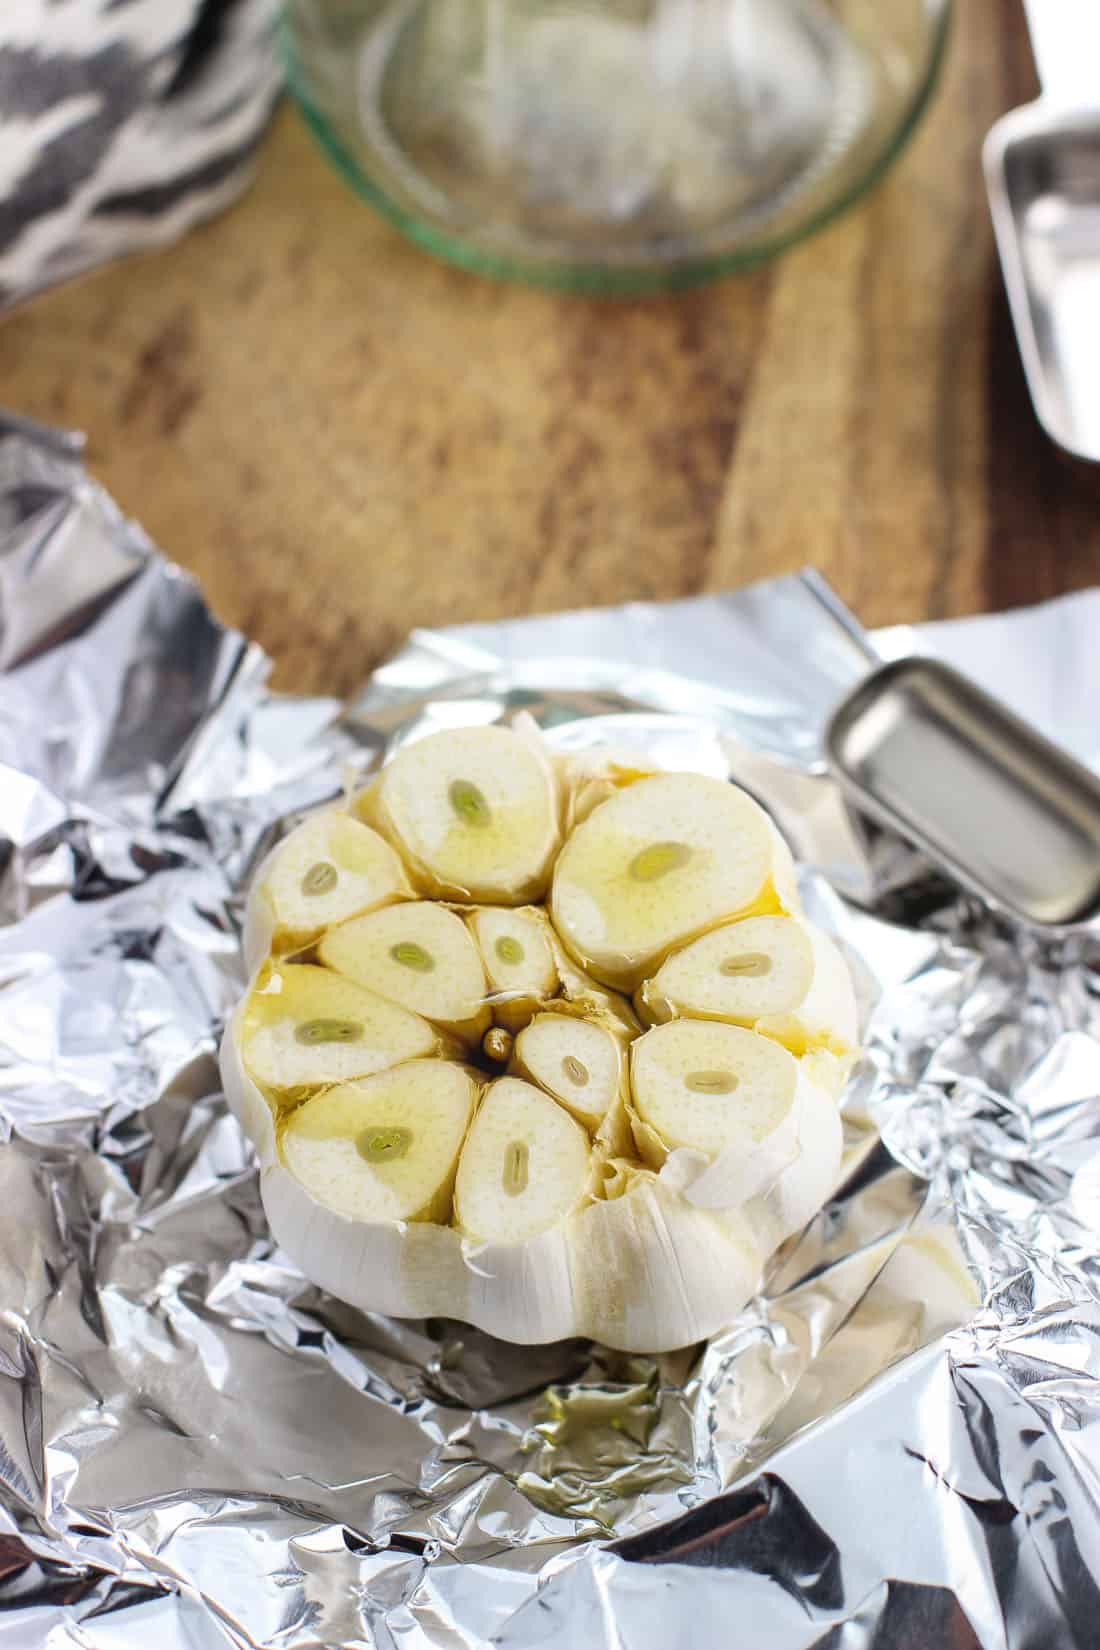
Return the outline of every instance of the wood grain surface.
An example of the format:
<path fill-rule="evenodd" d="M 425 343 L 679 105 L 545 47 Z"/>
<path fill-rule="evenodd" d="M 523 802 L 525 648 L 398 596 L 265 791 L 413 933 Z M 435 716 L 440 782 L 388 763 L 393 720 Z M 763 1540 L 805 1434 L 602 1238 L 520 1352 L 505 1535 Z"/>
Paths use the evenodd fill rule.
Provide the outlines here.
<path fill-rule="evenodd" d="M 234 210 L 166 252 L 119 265 L 40 298 L 0 324 L 0 400 L 21 412 L 86 430 L 91 467 L 169 555 L 197 574 L 217 611 L 270 650 L 283 689 L 346 692 L 413 626 L 715 590 L 815 563 L 868 624 L 1012 606 L 1100 580 L 1100 487 L 1096 471 L 1062 460 L 1036 426 L 1021 374 L 991 237 L 978 161 L 982 136 L 999 113 L 1035 92 L 1018 0 L 961 0 L 945 80 L 918 136 L 883 186 L 853 213 L 770 268 L 683 296 L 609 304 L 494 284 L 435 264 L 358 203 L 322 160 L 292 109 L 284 108 L 262 152 L 256 186 Z"/>

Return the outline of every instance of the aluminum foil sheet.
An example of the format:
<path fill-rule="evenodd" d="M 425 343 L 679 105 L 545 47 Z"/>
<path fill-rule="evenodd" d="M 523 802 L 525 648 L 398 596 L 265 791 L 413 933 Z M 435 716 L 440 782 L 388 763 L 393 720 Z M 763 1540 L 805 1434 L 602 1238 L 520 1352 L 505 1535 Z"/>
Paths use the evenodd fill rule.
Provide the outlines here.
<path fill-rule="evenodd" d="M 849 820 L 820 761 L 822 718 L 868 663 L 869 643 L 812 576 L 692 601 L 416 635 L 350 706 L 270 695 L 262 655 L 211 617 L 197 591 L 85 475 L 74 439 L 4 418 L 0 449 L 0 1650 L 303 1650 L 307 1648 L 605 1650 L 824 1650 L 1100 1645 L 1100 973 L 1085 941 L 1057 950 L 1002 927 L 942 885 L 904 848 Z M 357 1314 L 308 1285 L 271 1244 L 250 1154 L 219 1093 L 213 1055 L 222 1019 L 242 988 L 236 926 L 243 882 L 282 825 L 423 729 L 530 708 L 561 747 L 612 737 L 666 760 L 732 771 L 772 808 L 803 860 L 806 903 L 849 949 L 865 1009 L 867 1056 L 846 1098 L 847 1174 L 834 1202 L 774 1260 L 752 1305 L 707 1346 L 655 1360 L 581 1344 L 516 1349 L 448 1321 L 400 1322 Z M 942 651 L 1100 765 L 1096 594 L 1036 611 L 880 638 L 887 652 L 918 642 Z"/>

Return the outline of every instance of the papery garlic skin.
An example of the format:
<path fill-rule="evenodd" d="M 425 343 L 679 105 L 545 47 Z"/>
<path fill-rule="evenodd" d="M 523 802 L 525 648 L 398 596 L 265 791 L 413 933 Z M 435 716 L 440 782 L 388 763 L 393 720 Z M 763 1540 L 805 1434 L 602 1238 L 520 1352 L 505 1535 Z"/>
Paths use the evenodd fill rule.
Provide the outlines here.
<path fill-rule="evenodd" d="M 768 1255 L 789 1237 L 801 1231 L 822 1208 L 836 1188 L 843 1154 L 843 1125 L 835 1101 L 824 1089 L 804 1081 L 800 1094 L 798 1121 L 798 1150 L 768 1188 L 743 1206 L 743 1214 L 751 1221 L 757 1240 Z M 696 1185 L 686 1190 L 688 1201 L 696 1201 L 708 1194 L 704 1175 Z"/>
<path fill-rule="evenodd" d="M 593 1203 L 574 1219 L 571 1250 L 577 1318 L 584 1333 L 617 1349 L 652 1353 L 693 1344 L 717 1331 L 740 1311 L 755 1290 L 766 1253 L 742 1211 L 713 1212 L 695 1208 L 660 1182 L 660 1178 L 640 1169 L 625 1194 L 611 1201 Z"/>

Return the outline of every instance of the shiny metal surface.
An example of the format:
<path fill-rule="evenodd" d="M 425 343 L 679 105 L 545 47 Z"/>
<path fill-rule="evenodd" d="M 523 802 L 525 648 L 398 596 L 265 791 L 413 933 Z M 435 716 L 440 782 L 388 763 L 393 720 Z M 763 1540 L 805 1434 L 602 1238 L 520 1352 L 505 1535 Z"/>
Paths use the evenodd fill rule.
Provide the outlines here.
<path fill-rule="evenodd" d="M 821 752 L 825 711 L 866 672 L 866 646 L 812 580 L 786 579 L 734 594 L 418 634 L 349 707 L 268 694 L 262 656 L 210 617 L 198 594 L 84 474 L 75 442 L 0 419 L 0 1650 L 719 1650 L 898 1650 L 901 1645 L 1020 1650 L 1087 1648 L 1100 1611 L 1100 1177 L 1100 953 L 991 923 L 894 836 L 855 833 Z M 603 740 L 748 782 L 798 846 L 806 907 L 847 948 L 857 972 L 868 1053 L 845 1099 L 846 1176 L 830 1206 L 774 1261 L 747 1311 L 703 1347 L 667 1358 L 623 1358 L 581 1342 L 534 1350 L 504 1345 L 456 1324 L 364 1318 L 308 1285 L 271 1243 L 251 1155 L 219 1092 L 212 1050 L 241 982 L 236 926 L 242 883 L 277 831 L 415 728 L 497 718 L 523 705 L 563 749 Z M 1100 768 L 1093 706 L 1100 701 L 1095 596 L 934 631 L 935 646 L 980 664 L 983 681 L 1031 703 Z"/>
<path fill-rule="evenodd" d="M 902 834 L 963 885 L 995 907 L 1029 924 L 1060 927 L 1088 922 L 1100 914 L 1100 779 L 964 676 L 933 658 L 902 658 L 871 674 L 834 712 L 825 737 L 833 769 L 860 809 L 883 825 Z"/>
<path fill-rule="evenodd" d="M 1036 411 L 1049 436 L 1075 456 L 1100 462 L 1100 12 L 1092 0 L 1029 0 L 1028 18 L 1043 88 L 1041 99 L 1004 117 L 991 129 L 984 151 L 985 174 L 1000 255 L 1024 365 Z"/>

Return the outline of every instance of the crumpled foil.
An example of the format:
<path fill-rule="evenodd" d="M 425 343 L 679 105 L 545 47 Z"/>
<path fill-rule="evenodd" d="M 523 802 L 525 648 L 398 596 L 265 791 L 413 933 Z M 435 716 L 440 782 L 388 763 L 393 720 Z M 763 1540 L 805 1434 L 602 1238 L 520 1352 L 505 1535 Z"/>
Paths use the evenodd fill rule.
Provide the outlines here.
<path fill-rule="evenodd" d="M 621 1650 L 1089 1646 L 1100 1643 L 1100 1224 L 1089 1166 L 1100 1144 L 1100 972 L 1088 937 L 1055 947 L 1005 927 L 946 886 L 908 849 L 848 817 L 820 759 L 823 717 L 874 657 L 871 645 L 812 575 L 718 597 L 416 634 L 351 705 L 270 695 L 260 652 L 215 621 L 194 588 L 86 476 L 74 439 L 10 418 L 0 422 L 0 1650 L 223 1650 L 230 1646 Z M 449 1321 L 401 1322 L 357 1314 L 309 1285 L 271 1244 L 250 1151 L 220 1097 L 214 1055 L 221 1024 L 243 985 L 236 940 L 242 885 L 285 821 L 333 795 L 402 738 L 527 707 L 563 749 L 607 738 L 738 778 L 771 807 L 802 859 L 806 905 L 849 948 L 865 1013 L 867 1055 L 846 1099 L 846 1177 L 833 1203 L 774 1259 L 751 1306 L 707 1346 L 654 1360 L 581 1344 L 517 1349 Z M 1100 767 L 1096 593 L 1034 611 L 877 638 L 887 653 L 917 644 L 948 655 Z"/>

